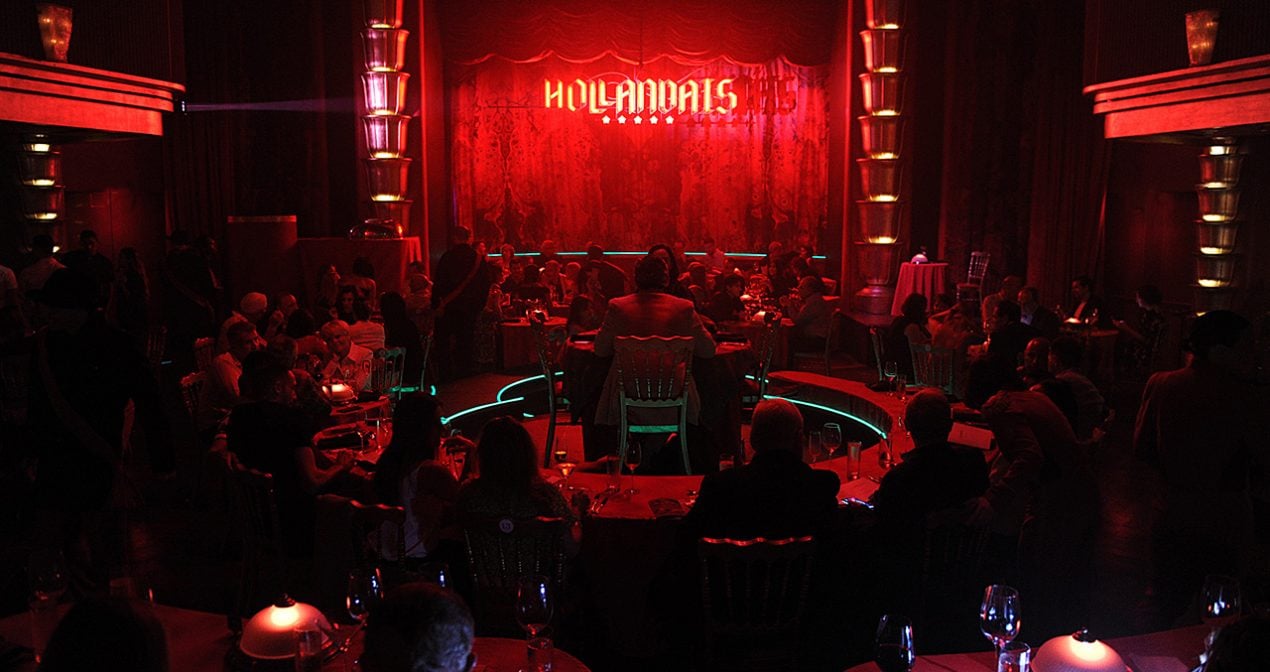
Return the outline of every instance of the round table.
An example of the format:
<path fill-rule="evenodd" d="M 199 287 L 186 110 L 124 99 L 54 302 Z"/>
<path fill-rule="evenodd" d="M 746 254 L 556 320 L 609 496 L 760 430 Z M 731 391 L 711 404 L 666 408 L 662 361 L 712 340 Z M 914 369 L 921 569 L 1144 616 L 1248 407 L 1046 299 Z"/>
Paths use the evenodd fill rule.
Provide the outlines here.
<path fill-rule="evenodd" d="M 904 300 L 911 294 L 916 293 L 924 295 L 928 301 L 928 305 L 932 305 L 936 297 L 945 291 L 946 281 L 947 263 L 928 263 L 916 264 L 908 262 L 903 262 L 900 268 L 891 311 L 891 315 L 898 316 L 902 314 L 901 308 Z"/>

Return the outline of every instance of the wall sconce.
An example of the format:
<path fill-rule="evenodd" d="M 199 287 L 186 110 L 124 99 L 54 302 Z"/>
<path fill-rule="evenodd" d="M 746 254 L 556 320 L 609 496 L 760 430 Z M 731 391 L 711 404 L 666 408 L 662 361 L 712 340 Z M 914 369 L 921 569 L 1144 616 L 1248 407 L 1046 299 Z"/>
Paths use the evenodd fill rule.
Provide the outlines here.
<path fill-rule="evenodd" d="M 901 166 L 899 160 L 894 158 L 884 159 L 863 158 L 856 160 L 860 173 L 861 193 L 870 201 L 893 201 L 898 200 L 900 189 Z"/>
<path fill-rule="evenodd" d="M 367 72 L 362 75 L 364 100 L 368 113 L 374 115 L 399 115 L 404 108 L 406 100 L 407 84 L 410 74 L 401 72 Z"/>
<path fill-rule="evenodd" d="M 401 157 L 406 152 L 408 125 L 411 117 L 404 115 L 368 115 L 362 117 L 363 140 L 370 158 L 380 159 Z"/>
<path fill-rule="evenodd" d="M 863 152 L 867 157 L 877 159 L 891 159 L 898 158 L 901 150 L 902 126 L 902 118 L 898 116 L 862 116 L 857 118 L 860 126 Z"/>
<path fill-rule="evenodd" d="M 903 14 L 904 6 L 903 0 L 869 0 L 866 4 L 866 23 L 870 29 L 881 29 L 892 30 L 902 27 L 904 20 Z"/>
<path fill-rule="evenodd" d="M 72 8 L 48 3 L 40 3 L 36 5 L 37 11 L 37 19 L 46 60 L 60 62 L 66 62 L 73 25 L 73 17 Z"/>
<path fill-rule="evenodd" d="M 1196 225 L 1199 253 L 1206 255 L 1226 255 L 1234 252 L 1238 227 L 1238 222 L 1227 222 L 1211 223 L 1198 220 Z"/>
<path fill-rule="evenodd" d="M 396 29 L 368 28 L 362 32 L 362 38 L 365 67 L 367 71 L 384 72 L 401 71 L 404 65 L 406 54 L 406 45 L 410 31 Z"/>
<path fill-rule="evenodd" d="M 1223 222 L 1233 220 L 1237 215 L 1239 200 L 1239 189 L 1208 189 L 1201 185 L 1196 189 L 1199 203 L 1199 210 L 1202 220 L 1209 222 Z"/>
<path fill-rule="evenodd" d="M 1233 283 L 1237 258 L 1235 254 L 1208 255 L 1204 254 L 1195 254 L 1196 282 L 1200 287 L 1211 288 L 1230 287 Z"/>
<path fill-rule="evenodd" d="M 408 178 L 411 159 L 407 158 L 393 158 L 391 159 L 372 159 L 365 161 L 369 190 L 373 201 L 398 201 L 403 199 L 408 189 Z"/>
<path fill-rule="evenodd" d="M 903 69 L 903 32 L 896 30 L 866 30 L 859 33 L 864 46 L 865 66 L 867 71 L 877 73 L 895 73 Z"/>
<path fill-rule="evenodd" d="M 1207 65 L 1211 62 L 1217 34 L 1220 15 L 1220 11 L 1216 9 L 1205 9 L 1186 13 L 1185 20 L 1189 62 L 1191 66 Z"/>
<path fill-rule="evenodd" d="M 391 29 L 399 28 L 403 21 L 403 0 L 363 0 L 365 25 L 370 28 Z"/>
<path fill-rule="evenodd" d="M 901 98 L 902 90 L 900 75 L 896 73 L 864 73 L 859 75 L 862 84 L 864 109 L 872 116 L 889 116 L 898 115 L 903 106 Z"/>

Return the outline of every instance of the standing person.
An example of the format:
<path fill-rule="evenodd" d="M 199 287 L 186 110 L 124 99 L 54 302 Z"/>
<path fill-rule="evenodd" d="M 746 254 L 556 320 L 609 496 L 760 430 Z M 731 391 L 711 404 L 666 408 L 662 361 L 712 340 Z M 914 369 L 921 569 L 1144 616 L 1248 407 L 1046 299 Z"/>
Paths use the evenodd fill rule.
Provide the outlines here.
<path fill-rule="evenodd" d="M 109 291 L 115 276 L 114 267 L 109 258 L 100 253 L 98 236 L 94 231 L 86 229 L 79 233 L 79 248 L 65 253 L 62 257 L 62 263 L 68 268 L 75 269 L 92 276 L 97 283 L 99 290 L 99 305 L 105 305 L 109 297 Z"/>
<path fill-rule="evenodd" d="M 378 295 L 374 268 L 371 262 L 366 256 L 356 257 L 352 265 L 352 274 L 349 284 L 356 288 L 359 297 L 369 305 L 373 310 L 376 306 L 376 302 Z"/>
<path fill-rule="evenodd" d="M 145 269 L 138 257 L 135 248 L 125 247 L 120 250 L 115 275 L 111 284 L 107 316 L 113 325 L 143 342 L 146 337 L 149 321 L 149 305 L 150 291 Z"/>
<path fill-rule="evenodd" d="M 136 504 L 136 489 L 123 470 L 122 450 L 125 407 L 132 401 L 152 472 L 164 479 L 175 473 L 173 446 L 159 391 L 146 360 L 127 335 L 106 324 L 96 306 L 97 290 L 91 277 L 64 268 L 53 273 L 35 298 L 48 308 L 49 328 L 36 338 L 30 383 L 29 424 L 41 430 L 31 434 L 37 459 L 34 495 L 42 546 L 65 552 L 76 577 L 104 588 L 111 564 L 123 560 L 123 508 Z"/>
<path fill-rule="evenodd" d="M 31 241 L 32 254 L 35 260 L 20 272 L 19 277 L 20 287 L 24 294 L 29 294 L 34 291 L 42 288 L 52 274 L 65 266 L 54 257 L 54 249 L 55 245 L 52 237 L 46 234 L 40 234 L 33 237 Z"/>
<path fill-rule="evenodd" d="M 1151 285 L 1145 285 L 1138 288 L 1136 295 L 1136 302 L 1141 312 L 1136 325 L 1122 320 L 1113 320 L 1114 324 L 1126 338 L 1120 341 L 1123 345 L 1119 360 L 1126 362 L 1138 371 L 1151 372 L 1156 352 L 1167 323 L 1162 307 L 1162 294 L 1158 287 Z"/>
<path fill-rule="evenodd" d="M 423 372 L 425 354 L 423 348 L 420 334 L 417 327 L 408 314 L 405 299 L 395 292 L 385 292 L 380 299 L 381 313 L 383 320 L 383 347 L 405 349 L 405 355 L 401 385 L 407 387 L 414 387 L 421 384 Z"/>
<path fill-rule="evenodd" d="M 629 281 L 625 272 L 605 259 L 605 250 L 600 246 L 593 243 L 588 246 L 586 267 L 591 269 L 598 279 L 603 296 L 609 299 L 615 298 L 625 295 L 628 291 Z M 583 291 L 580 286 L 579 291 Z"/>
<path fill-rule="evenodd" d="M 0 308 L 20 305 L 20 291 L 17 276 L 14 271 L 10 268 L 0 264 Z"/>
<path fill-rule="evenodd" d="M 215 245 L 213 239 L 202 237 L 200 247 L 190 246 L 184 233 L 179 231 L 172 234 L 172 248 L 165 259 L 164 270 L 166 284 L 163 299 L 169 346 L 167 350 L 177 360 L 176 371 L 187 371 L 194 368 L 193 346 L 196 338 L 217 335 L 221 288 L 213 267 Z"/>
<path fill-rule="evenodd" d="M 436 268 L 432 301 L 436 317 L 435 323 L 436 345 L 438 351 L 439 377 L 443 380 L 451 380 L 469 375 L 472 371 L 475 334 L 478 319 L 485 307 L 490 285 L 489 275 L 485 262 L 471 245 L 471 230 L 461 226 L 454 228 L 453 245 L 440 257 Z"/>
<path fill-rule="evenodd" d="M 1251 483 L 1270 476 L 1270 451 L 1266 439 L 1266 392 L 1253 386 L 1256 358 L 1253 332 L 1249 321 L 1236 313 L 1218 309 L 1195 319 L 1186 346 L 1193 356 L 1188 367 L 1153 374 L 1146 384 L 1135 425 L 1134 446 L 1136 454 L 1158 470 L 1163 482 L 1164 509 L 1153 532 L 1153 584 L 1162 601 L 1162 618 L 1168 623 L 1183 613 L 1208 573 L 1238 576 L 1247 566 L 1254 533 L 1253 501 L 1250 494 Z"/>

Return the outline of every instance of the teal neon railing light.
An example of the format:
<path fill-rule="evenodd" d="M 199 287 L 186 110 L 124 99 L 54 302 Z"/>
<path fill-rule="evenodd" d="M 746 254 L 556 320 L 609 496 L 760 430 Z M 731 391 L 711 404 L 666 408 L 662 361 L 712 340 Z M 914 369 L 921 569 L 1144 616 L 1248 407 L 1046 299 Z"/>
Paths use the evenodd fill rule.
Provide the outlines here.
<path fill-rule="evenodd" d="M 521 385 L 544 379 L 543 374 L 517 380 L 510 383 L 501 388 L 496 395 L 496 400 L 501 402 L 507 391 Z M 553 374 L 555 376 L 563 376 L 563 371 L 558 371 Z"/>
<path fill-rule="evenodd" d="M 747 252 L 726 252 L 726 257 L 755 259 L 767 257 L 767 253 L 757 252 L 753 253 Z M 605 251 L 604 256 L 645 256 L 647 251 Z M 584 257 L 588 253 L 584 251 L 563 251 L 555 253 L 559 256 Z M 516 252 L 511 256 L 520 258 L 540 257 L 540 252 Z M 487 253 L 487 259 L 492 260 L 500 259 L 502 255 L 498 253 Z M 704 256 L 705 252 L 697 251 L 685 252 L 685 256 Z M 817 260 L 824 260 L 829 258 L 825 255 L 814 255 L 810 258 Z"/>
<path fill-rule="evenodd" d="M 442 425 L 448 424 L 457 419 L 466 415 L 491 408 L 524 401 L 524 397 L 518 397 L 513 399 L 501 400 L 464 409 L 450 416 L 441 418 Z"/>
<path fill-rule="evenodd" d="M 785 397 L 773 395 L 765 395 L 764 399 L 779 399 L 787 401 L 796 405 L 800 405 L 830 413 L 836 414 L 854 421 L 872 430 L 882 438 L 887 438 L 887 433 L 870 422 L 864 419 L 842 410 L 811 402 Z"/>

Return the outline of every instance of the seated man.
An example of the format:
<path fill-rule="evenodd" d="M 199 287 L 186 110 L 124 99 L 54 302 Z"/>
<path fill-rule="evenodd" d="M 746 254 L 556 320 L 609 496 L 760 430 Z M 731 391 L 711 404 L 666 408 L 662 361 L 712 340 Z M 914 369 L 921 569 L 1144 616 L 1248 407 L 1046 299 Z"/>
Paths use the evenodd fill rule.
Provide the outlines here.
<path fill-rule="evenodd" d="M 736 321 L 741 320 L 744 312 L 744 305 L 740 298 L 744 291 L 745 279 L 738 275 L 731 274 L 720 277 L 718 289 L 711 298 L 706 315 L 716 322 Z"/>
<path fill-rule="evenodd" d="M 468 672 L 474 668 L 477 659 L 472 652 L 474 637 L 474 621 L 468 608 L 455 592 L 428 583 L 409 583 L 391 590 L 384 600 L 372 606 L 366 621 L 363 652 L 359 662 L 364 672 Z"/>
<path fill-rule="evenodd" d="M 314 526 L 314 497 L 328 487 L 334 479 L 348 471 L 353 465 L 352 452 L 341 452 L 337 461 L 327 468 L 319 468 L 311 443 L 313 427 L 303 413 L 293 407 L 296 392 L 294 374 L 267 352 L 252 354 L 245 363 L 242 385 L 248 400 L 236 407 L 230 415 L 227 428 L 227 447 L 243 465 L 273 475 L 279 519 L 288 550 L 292 555 L 307 555 L 312 549 Z"/>
<path fill-rule="evenodd" d="M 1041 335 L 1036 329 L 1020 322 L 1021 311 L 1019 305 L 1012 301 L 1003 299 L 997 303 L 993 317 L 993 327 L 989 337 L 988 353 L 1014 364 L 1024 352 L 1029 341 Z"/>
<path fill-rule="evenodd" d="M 701 484 L 699 497 L 681 523 L 679 537 L 691 545 L 700 537 L 754 538 L 759 536 L 774 539 L 818 533 L 837 508 L 838 476 L 831 471 L 814 469 L 802 462 L 803 418 L 797 408 L 787 400 L 769 399 L 759 403 L 753 413 L 750 441 L 754 456 L 749 464 L 705 476 Z"/>
<path fill-rule="evenodd" d="M 799 280 L 797 286 L 797 299 L 798 310 L 791 310 L 794 323 L 791 347 L 797 351 L 812 351 L 824 349 L 834 308 L 825 299 L 825 285 L 819 277 L 807 276 Z"/>
<path fill-rule="evenodd" d="M 330 350 L 330 357 L 322 370 L 322 376 L 324 381 L 341 380 L 346 382 L 355 390 L 369 389 L 371 361 L 373 357 L 373 352 L 352 342 L 348 323 L 337 319 L 328 322 L 321 327 L 320 334 Z"/>
<path fill-rule="evenodd" d="M 1023 353 L 1023 364 L 1018 368 L 1018 372 L 1025 385 L 1030 388 L 1034 385 L 1055 378 L 1049 369 L 1049 355 L 1051 344 L 1049 339 L 1045 337 L 1037 337 L 1029 341 Z"/>
<path fill-rule="evenodd" d="M 198 404 L 197 429 L 203 433 L 214 431 L 219 424 L 241 400 L 239 380 L 243 370 L 243 361 L 251 353 L 259 349 L 259 338 L 253 323 L 242 321 L 231 324 L 227 332 L 228 350 L 216 356 L 208 369 Z"/>
<path fill-rule="evenodd" d="M 1050 370 L 1058 380 L 1064 383 L 1070 388 L 1076 403 L 1076 422 L 1072 425 L 1078 440 L 1087 441 L 1093 436 L 1094 430 L 1102 424 L 1107 415 L 1107 406 L 1104 398 L 1097 386 L 1078 370 L 1083 358 L 1083 347 L 1080 341 L 1070 336 L 1063 336 L 1055 340 L 1051 346 L 1048 362 Z"/>
<path fill-rule="evenodd" d="M 217 344 L 218 352 L 225 352 L 229 349 L 228 330 L 235 324 L 246 322 L 254 326 L 261 323 L 268 310 L 268 297 L 260 292 L 249 292 L 242 297 L 239 306 L 239 310 L 232 311 L 230 316 L 223 322 L 220 328 Z M 266 338 L 270 338 L 281 323 L 282 319 L 280 314 L 277 320 L 271 319 L 268 324 L 269 329 Z"/>

